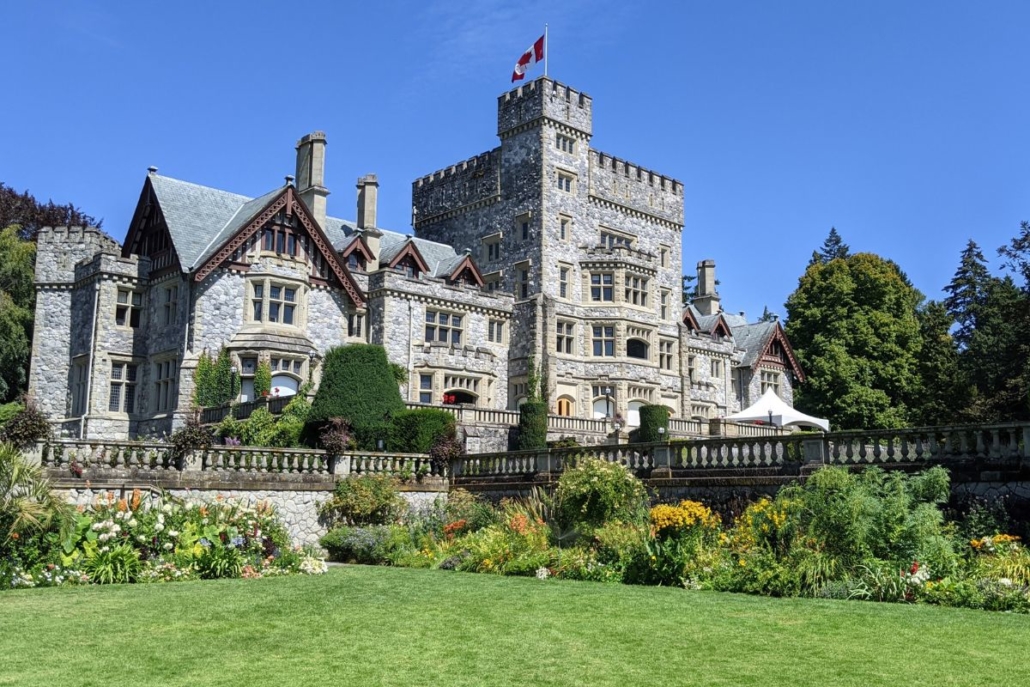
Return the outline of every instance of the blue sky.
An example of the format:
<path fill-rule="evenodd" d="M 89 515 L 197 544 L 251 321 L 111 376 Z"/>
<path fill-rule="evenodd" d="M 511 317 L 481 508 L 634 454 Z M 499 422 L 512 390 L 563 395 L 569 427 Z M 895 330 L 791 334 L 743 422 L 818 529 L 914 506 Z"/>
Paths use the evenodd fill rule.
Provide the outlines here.
<path fill-rule="evenodd" d="M 0 111 L 0 182 L 103 217 L 106 231 L 123 238 L 148 165 L 158 166 L 162 174 L 249 195 L 261 195 L 293 172 L 295 140 L 311 130 L 326 130 L 329 214 L 353 218 L 355 178 L 374 171 L 380 178 L 379 224 L 402 232 L 410 229 L 410 182 L 426 174 L 496 146 L 496 98 L 511 87 L 510 74 L 517 57 L 550 25 L 549 75 L 594 97 L 594 147 L 683 181 L 685 188 L 684 264 L 690 273 L 699 259 L 715 258 L 725 308 L 756 318 L 765 306 L 779 313 L 812 254 L 834 225 L 854 251 L 871 251 L 896 260 L 925 295 L 938 299 L 969 237 L 979 242 L 996 270 L 995 249 L 1017 234 L 1020 220 L 1030 219 L 1029 41 L 1030 3 L 1001 0 L 989 2 L 651 2 L 511 1 L 335 2 L 0 2 L 0 22 L 4 27 L 6 100 Z"/>

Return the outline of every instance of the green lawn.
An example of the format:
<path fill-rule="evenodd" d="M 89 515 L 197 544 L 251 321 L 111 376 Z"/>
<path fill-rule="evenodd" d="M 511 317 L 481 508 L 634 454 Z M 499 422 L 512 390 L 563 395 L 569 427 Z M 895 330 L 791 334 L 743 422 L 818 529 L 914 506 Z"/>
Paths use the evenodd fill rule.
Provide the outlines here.
<path fill-rule="evenodd" d="M 451 572 L 353 566 L 333 569 L 325 576 L 14 591 L 0 593 L 0 685 L 764 685 L 1027 685 L 1030 654 L 1030 617 L 943 608 L 851 602 L 776 599 L 670 589 L 509 578 Z"/>

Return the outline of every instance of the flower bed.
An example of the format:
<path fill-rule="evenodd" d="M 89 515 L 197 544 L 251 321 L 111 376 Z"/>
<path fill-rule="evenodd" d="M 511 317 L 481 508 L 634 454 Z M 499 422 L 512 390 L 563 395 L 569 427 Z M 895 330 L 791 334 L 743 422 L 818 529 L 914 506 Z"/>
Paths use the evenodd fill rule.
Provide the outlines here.
<path fill-rule="evenodd" d="M 54 586 L 84 584 L 167 582 L 219 578 L 252 578 L 299 573 L 310 574 L 325 572 L 325 562 L 311 553 L 290 545 L 287 534 L 271 507 L 261 503 L 253 507 L 221 499 L 208 503 L 193 503 L 166 497 L 147 499 L 136 489 L 129 498 L 117 498 L 110 493 L 66 517 L 59 527 L 32 533 L 16 534 L 0 551 L 0 588 Z"/>
<path fill-rule="evenodd" d="M 805 484 L 785 488 L 774 498 L 755 501 L 732 523 L 723 523 L 706 505 L 692 501 L 646 507 L 642 488 L 626 483 L 634 478 L 622 468 L 586 464 L 565 473 L 553 497 L 540 493 L 493 507 L 459 490 L 434 510 L 368 526 L 350 524 L 330 532 L 322 541 L 332 555 L 343 561 L 535 577 L 542 580 L 569 579 L 673 586 L 771 595 L 923 603 L 1020 612 L 1030 612 L 1030 554 L 1017 537 L 996 531 L 1005 524 L 976 518 L 946 523 L 941 507 L 949 494 L 948 474 L 939 467 L 911 477 L 875 469 L 856 474 L 842 468 L 827 468 L 812 475 Z"/>

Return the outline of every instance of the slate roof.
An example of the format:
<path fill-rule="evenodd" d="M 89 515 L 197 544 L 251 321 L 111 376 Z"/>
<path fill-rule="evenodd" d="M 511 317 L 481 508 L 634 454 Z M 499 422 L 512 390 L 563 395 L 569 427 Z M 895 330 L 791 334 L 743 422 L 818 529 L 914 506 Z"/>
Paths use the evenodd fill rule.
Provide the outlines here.
<path fill-rule="evenodd" d="M 149 178 L 165 218 L 172 242 L 178 255 L 180 264 L 187 270 L 194 265 L 219 231 L 235 217 L 242 206 L 252 199 L 247 197 L 151 173 Z"/>
<path fill-rule="evenodd" d="M 741 366 L 753 367 L 764 351 L 777 326 L 777 321 L 767 321 L 735 326 L 731 325 L 731 329 L 736 347 L 744 350 L 744 356 L 741 362 Z"/>
<path fill-rule="evenodd" d="M 214 254 L 222 244 L 247 223 L 277 195 L 283 191 L 283 187 L 276 188 L 261 196 L 253 198 L 152 173 L 149 178 L 168 226 L 169 234 L 184 271 L 192 269 Z M 464 254 L 457 254 L 454 247 L 379 228 L 382 234 L 380 262 L 389 262 L 409 241 L 413 242 L 428 265 L 431 276 L 447 276 Z M 354 222 L 327 216 L 323 230 L 337 252 L 347 247 L 357 237 L 357 227 Z"/>

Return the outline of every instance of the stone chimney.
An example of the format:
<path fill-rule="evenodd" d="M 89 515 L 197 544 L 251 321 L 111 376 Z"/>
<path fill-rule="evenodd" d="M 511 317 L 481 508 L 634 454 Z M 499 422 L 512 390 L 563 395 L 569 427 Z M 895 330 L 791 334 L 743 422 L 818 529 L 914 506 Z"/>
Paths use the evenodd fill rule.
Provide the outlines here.
<path fill-rule="evenodd" d="M 363 229 L 376 228 L 377 214 L 377 199 L 378 185 L 377 174 L 368 174 L 359 178 L 357 182 L 357 227 Z"/>
<path fill-rule="evenodd" d="M 377 218 L 377 203 L 378 185 L 377 174 L 368 174 L 357 179 L 357 227 L 362 234 L 374 257 L 367 267 L 369 272 L 379 269 L 380 239 L 382 235 L 376 228 Z"/>
<path fill-rule="evenodd" d="M 702 315 L 712 315 L 721 312 L 721 300 L 716 290 L 715 267 L 715 260 L 707 259 L 697 262 L 697 294 L 693 300 L 693 304 Z"/>
<path fill-rule="evenodd" d="M 296 148 L 297 152 L 296 173 L 297 191 L 321 228 L 325 229 L 326 215 L 326 198 L 330 193 L 324 185 L 324 178 L 326 137 L 324 132 L 316 131 L 305 136 L 298 141 Z"/>

